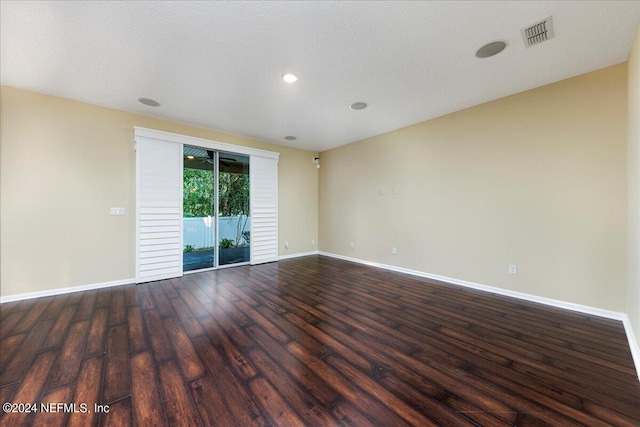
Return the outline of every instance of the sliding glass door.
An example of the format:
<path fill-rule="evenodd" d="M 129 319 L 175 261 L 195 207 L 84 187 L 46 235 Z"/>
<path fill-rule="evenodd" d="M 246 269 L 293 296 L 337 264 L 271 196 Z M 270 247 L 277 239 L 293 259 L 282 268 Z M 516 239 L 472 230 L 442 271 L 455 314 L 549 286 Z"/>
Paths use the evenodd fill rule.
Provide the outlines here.
<path fill-rule="evenodd" d="M 278 261 L 278 165 L 279 153 L 155 130 L 135 127 L 136 173 L 136 283 L 180 277 L 186 272 L 199 271 L 249 263 L 253 265 Z"/>
<path fill-rule="evenodd" d="M 216 267 L 216 187 L 216 152 L 209 150 L 185 145 L 183 151 L 183 271 L 190 271 Z"/>
<path fill-rule="evenodd" d="M 183 153 L 183 271 L 193 271 L 233 264 L 250 262 L 250 208 L 249 156 L 220 152 L 184 145 Z"/>
<path fill-rule="evenodd" d="M 218 214 L 219 244 L 219 265 L 225 265 L 250 262 L 250 202 L 249 157 L 235 154 L 221 152 L 217 155 L 219 160 L 218 177 Z"/>

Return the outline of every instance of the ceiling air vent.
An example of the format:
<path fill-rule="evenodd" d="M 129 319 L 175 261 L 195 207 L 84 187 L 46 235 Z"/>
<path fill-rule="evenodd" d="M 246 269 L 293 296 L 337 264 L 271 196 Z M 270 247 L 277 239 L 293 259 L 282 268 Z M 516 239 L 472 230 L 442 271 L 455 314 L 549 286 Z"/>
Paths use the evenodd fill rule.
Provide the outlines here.
<path fill-rule="evenodd" d="M 547 18 L 521 30 L 522 37 L 526 48 L 530 47 L 534 45 L 539 44 L 550 39 L 554 37 L 554 34 L 552 17 L 551 16 Z"/>

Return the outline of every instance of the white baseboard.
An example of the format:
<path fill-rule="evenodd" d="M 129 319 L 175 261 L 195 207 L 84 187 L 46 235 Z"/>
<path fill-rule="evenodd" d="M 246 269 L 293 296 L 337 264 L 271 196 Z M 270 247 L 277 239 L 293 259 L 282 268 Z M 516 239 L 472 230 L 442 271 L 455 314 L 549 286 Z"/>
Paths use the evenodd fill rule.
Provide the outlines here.
<path fill-rule="evenodd" d="M 320 251 L 317 254 L 344 260 L 388 270 L 412 275 L 457 285 L 524 300 L 596 316 L 622 321 L 626 332 L 631 352 L 639 379 L 640 379 L 640 347 L 636 338 L 632 330 L 630 319 L 626 313 L 597 308 L 539 296 L 481 284 L 444 276 L 437 275 L 415 270 L 353 258 L 337 254 Z"/>
<path fill-rule="evenodd" d="M 0 296 L 0 304 L 10 302 L 30 299 L 51 296 L 76 292 L 90 290 L 136 283 L 135 277 L 130 279 L 125 279 L 101 283 L 77 286 L 49 290 L 27 293 L 5 296 Z"/>
<path fill-rule="evenodd" d="M 639 379 L 640 379 L 640 346 L 637 340 L 631 325 L 631 322 L 629 316 L 625 314 L 625 319 L 623 319 L 623 325 L 624 325 L 633 359 L 635 364 Z"/>
<path fill-rule="evenodd" d="M 317 251 L 313 251 L 309 252 L 299 253 L 287 255 L 282 255 L 277 259 L 282 260 L 295 258 L 313 255 L 317 255 L 320 253 Z"/>

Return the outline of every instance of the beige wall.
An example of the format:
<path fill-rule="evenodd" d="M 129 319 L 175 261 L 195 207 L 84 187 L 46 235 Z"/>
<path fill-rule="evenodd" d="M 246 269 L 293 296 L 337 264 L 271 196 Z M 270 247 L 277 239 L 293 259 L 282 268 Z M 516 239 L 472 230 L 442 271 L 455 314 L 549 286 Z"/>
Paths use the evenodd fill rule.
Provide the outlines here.
<path fill-rule="evenodd" d="M 318 171 L 310 161 L 315 153 L 283 147 L 245 138 L 6 87 L 1 88 L 1 111 L 0 152 L 1 206 L 0 291 L 2 296 L 128 279 L 135 277 L 135 218 L 135 157 L 133 149 L 133 125 L 280 152 L 279 177 L 279 231 L 281 255 L 317 250 L 311 244 L 312 239 L 317 240 L 318 193 L 317 189 Z M 109 216 L 109 207 L 126 207 L 125 217 Z M 284 239 L 289 241 L 289 251 L 284 250 Z"/>
<path fill-rule="evenodd" d="M 627 64 L 618 65 L 532 90 L 321 153 L 319 192 L 320 214 L 320 250 L 328 252 L 570 302 L 619 311 L 627 311 L 627 188 L 626 165 L 627 103 Z M 508 274 L 508 264 L 517 264 L 517 275 Z M 394 245 L 399 253 L 390 254 Z"/>
<path fill-rule="evenodd" d="M 639 27 L 633 44 L 628 67 L 629 71 L 628 88 L 628 185 L 629 249 L 628 259 L 629 265 L 628 312 L 637 341 L 640 342 L 640 27 Z"/>

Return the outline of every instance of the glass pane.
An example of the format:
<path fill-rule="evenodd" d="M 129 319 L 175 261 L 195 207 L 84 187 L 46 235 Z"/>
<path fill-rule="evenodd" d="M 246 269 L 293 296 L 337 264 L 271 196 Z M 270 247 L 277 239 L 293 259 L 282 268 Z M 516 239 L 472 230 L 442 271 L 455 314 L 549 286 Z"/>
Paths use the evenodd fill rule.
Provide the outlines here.
<path fill-rule="evenodd" d="M 215 261 L 216 226 L 215 221 L 215 152 L 198 147 L 184 146 L 183 194 L 183 271 L 195 270 L 214 267 Z"/>
<path fill-rule="evenodd" d="M 240 155 L 220 152 L 219 157 L 219 174 L 218 178 L 219 186 L 218 214 L 219 246 L 219 265 L 226 265 L 250 261 L 250 232 L 251 228 L 249 202 L 249 157 Z"/>

